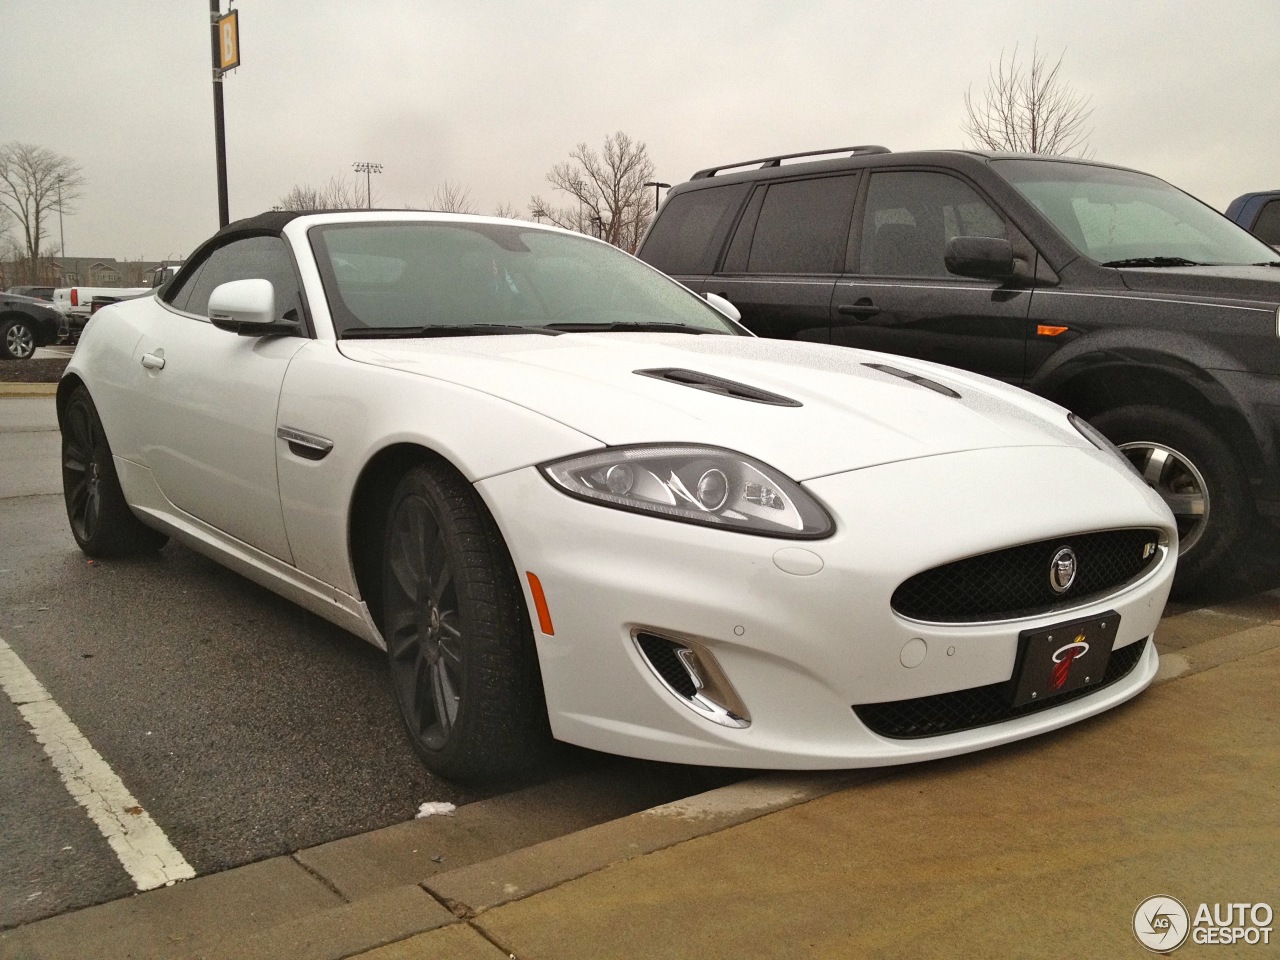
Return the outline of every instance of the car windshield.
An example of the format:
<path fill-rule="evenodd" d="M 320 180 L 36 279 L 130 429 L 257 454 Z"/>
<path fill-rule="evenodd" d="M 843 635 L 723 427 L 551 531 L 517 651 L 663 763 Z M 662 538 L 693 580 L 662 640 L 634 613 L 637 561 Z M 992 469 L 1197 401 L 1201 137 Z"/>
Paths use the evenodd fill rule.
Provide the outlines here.
<path fill-rule="evenodd" d="M 667 330 L 696 333 L 739 334 L 737 328 L 694 294 L 619 250 L 582 237 L 514 223 L 423 221 L 323 224 L 309 232 L 339 337 L 474 335 L 528 331 L 546 333 L 607 330 Z"/>
<path fill-rule="evenodd" d="M 1157 178 L 1140 173 L 1089 164 L 1017 159 L 994 159 L 991 164 L 1029 200 L 1085 255 L 1107 266 L 1169 267 L 1200 264 L 1239 265 L 1276 261 L 1275 251 L 1206 205 Z"/>

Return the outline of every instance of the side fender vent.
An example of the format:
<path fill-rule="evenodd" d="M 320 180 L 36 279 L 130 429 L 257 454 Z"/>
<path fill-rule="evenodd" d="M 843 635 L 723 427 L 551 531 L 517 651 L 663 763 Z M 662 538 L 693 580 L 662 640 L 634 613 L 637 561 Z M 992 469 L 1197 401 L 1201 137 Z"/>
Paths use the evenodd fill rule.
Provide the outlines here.
<path fill-rule="evenodd" d="M 652 368 L 632 371 L 636 374 L 737 399 L 772 405 L 800 408 L 803 404 L 793 399 L 745 384 L 693 370 L 680 368 Z"/>
<path fill-rule="evenodd" d="M 633 639 L 644 660 L 666 689 L 682 703 L 707 720 L 722 726 L 740 729 L 750 725 L 749 713 L 713 654 L 701 644 L 686 638 L 673 638 L 638 629 L 632 631 Z"/>

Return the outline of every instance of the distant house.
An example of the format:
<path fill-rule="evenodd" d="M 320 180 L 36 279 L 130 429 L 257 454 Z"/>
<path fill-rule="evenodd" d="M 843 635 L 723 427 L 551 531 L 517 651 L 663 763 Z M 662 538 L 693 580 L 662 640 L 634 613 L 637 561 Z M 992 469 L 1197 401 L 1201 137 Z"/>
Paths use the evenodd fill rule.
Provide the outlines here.
<path fill-rule="evenodd" d="M 146 260 L 118 260 L 114 258 L 80 257 L 42 258 L 37 279 L 33 281 L 26 279 L 29 273 L 26 261 L 0 262 L 0 289 L 17 284 L 33 282 L 59 287 L 68 286 L 130 287 L 146 286 L 150 281 L 151 275 L 157 267 L 182 262 L 173 260 L 154 261 Z"/>

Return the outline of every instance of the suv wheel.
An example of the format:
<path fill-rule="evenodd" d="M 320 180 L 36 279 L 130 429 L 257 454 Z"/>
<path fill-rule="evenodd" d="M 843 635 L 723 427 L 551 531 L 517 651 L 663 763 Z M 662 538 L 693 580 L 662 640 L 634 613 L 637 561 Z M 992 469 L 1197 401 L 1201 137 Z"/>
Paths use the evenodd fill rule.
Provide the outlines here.
<path fill-rule="evenodd" d="M 1162 496 L 1175 516 L 1179 535 L 1179 555 L 1175 589 L 1181 595 L 1230 573 L 1233 553 L 1245 531 L 1252 511 L 1243 470 L 1228 446 L 1205 424 L 1179 411 L 1153 406 L 1130 406 L 1107 411 L 1091 419 L 1091 423 L 1120 448 L 1150 485 Z"/>

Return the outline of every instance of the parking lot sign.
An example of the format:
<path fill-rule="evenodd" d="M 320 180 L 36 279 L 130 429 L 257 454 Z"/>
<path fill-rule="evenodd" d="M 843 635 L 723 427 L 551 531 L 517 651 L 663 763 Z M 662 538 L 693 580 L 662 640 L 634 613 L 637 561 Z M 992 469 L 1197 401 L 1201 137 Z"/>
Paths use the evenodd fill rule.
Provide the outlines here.
<path fill-rule="evenodd" d="M 238 37 L 238 11 L 232 10 L 218 20 L 219 54 L 219 69 L 224 70 L 229 70 L 240 66 L 240 55 Z"/>

